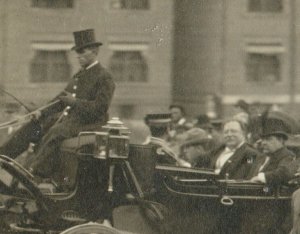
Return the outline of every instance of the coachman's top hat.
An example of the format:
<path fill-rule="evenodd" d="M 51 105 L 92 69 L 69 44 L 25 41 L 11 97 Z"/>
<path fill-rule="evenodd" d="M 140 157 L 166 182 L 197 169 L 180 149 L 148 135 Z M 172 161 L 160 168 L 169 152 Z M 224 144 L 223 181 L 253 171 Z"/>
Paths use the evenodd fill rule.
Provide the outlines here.
<path fill-rule="evenodd" d="M 294 131 L 297 131 L 298 127 L 297 121 L 290 116 L 286 113 L 279 111 L 270 111 L 266 113 L 265 113 L 263 117 L 262 118 L 262 137 L 264 137 L 272 135 L 279 135 L 285 138 L 286 139 L 288 139 L 288 135 L 294 133 Z"/>
<path fill-rule="evenodd" d="M 97 46 L 101 46 L 102 44 L 101 42 L 97 42 L 95 38 L 95 34 L 93 29 L 87 29 L 85 30 L 73 32 L 75 44 L 76 45 L 71 48 L 73 50 L 78 50 L 83 49 L 88 47 Z"/>

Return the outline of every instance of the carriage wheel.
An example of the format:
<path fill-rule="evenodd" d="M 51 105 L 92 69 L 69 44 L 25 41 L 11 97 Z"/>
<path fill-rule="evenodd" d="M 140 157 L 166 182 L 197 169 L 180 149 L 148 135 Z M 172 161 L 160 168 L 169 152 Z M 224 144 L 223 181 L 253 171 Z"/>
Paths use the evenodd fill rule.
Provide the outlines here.
<path fill-rule="evenodd" d="M 96 223 L 88 223 L 86 224 L 78 225 L 70 228 L 62 232 L 61 234 L 91 234 L 89 233 L 98 234 L 130 234 L 130 232 L 120 231 L 114 228 L 103 225 Z"/>

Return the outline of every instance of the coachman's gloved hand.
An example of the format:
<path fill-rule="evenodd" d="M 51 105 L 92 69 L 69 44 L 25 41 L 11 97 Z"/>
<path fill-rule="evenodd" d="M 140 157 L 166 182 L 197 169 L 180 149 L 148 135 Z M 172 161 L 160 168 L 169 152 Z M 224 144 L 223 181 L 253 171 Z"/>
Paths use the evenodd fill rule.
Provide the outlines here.
<path fill-rule="evenodd" d="M 76 100 L 76 98 L 72 96 L 72 94 L 68 92 L 64 91 L 64 93 L 67 95 L 61 96 L 58 98 L 66 105 L 72 106 L 75 102 Z"/>
<path fill-rule="evenodd" d="M 35 110 L 37 111 L 33 111 L 31 117 L 33 119 L 37 120 L 41 117 L 42 113 L 40 110 Z"/>

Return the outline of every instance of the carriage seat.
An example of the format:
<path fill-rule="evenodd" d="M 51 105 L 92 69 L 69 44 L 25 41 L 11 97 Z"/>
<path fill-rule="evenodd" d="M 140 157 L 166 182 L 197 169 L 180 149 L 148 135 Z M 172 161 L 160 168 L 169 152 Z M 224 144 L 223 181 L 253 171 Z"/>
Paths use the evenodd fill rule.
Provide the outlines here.
<path fill-rule="evenodd" d="M 62 152 L 66 152 L 75 153 L 77 148 L 80 148 L 78 147 L 88 144 L 93 144 L 91 143 L 95 142 L 95 136 L 81 136 L 80 139 L 80 143 L 79 141 L 79 137 L 77 136 L 78 137 L 74 137 L 66 139 L 63 141 L 60 148 Z M 99 132 L 103 131 L 103 123 L 93 123 L 95 124 L 84 125 L 80 132 L 95 132 L 95 131 Z"/>
<path fill-rule="evenodd" d="M 52 178 L 59 186 L 64 188 L 64 190 L 72 190 L 76 184 L 76 178 L 77 174 L 78 162 L 77 152 L 82 146 L 87 145 L 92 145 L 96 142 L 95 135 L 85 135 L 80 137 L 74 137 L 66 139 L 61 143 L 60 150 L 61 154 L 60 155 L 61 158 L 59 167 L 52 177 Z M 92 132 L 97 131 L 101 131 L 101 125 L 96 126 L 95 124 L 90 126 L 90 128 L 86 128 L 81 131 L 90 131 Z"/>
<path fill-rule="evenodd" d="M 83 136 L 79 137 L 79 136 L 71 138 L 69 138 L 63 141 L 60 148 L 62 152 L 65 152 L 76 153 L 76 150 L 82 146 L 85 145 L 89 144 L 93 144 L 95 141 L 95 136 L 93 135 L 86 135 L 88 136 Z"/>

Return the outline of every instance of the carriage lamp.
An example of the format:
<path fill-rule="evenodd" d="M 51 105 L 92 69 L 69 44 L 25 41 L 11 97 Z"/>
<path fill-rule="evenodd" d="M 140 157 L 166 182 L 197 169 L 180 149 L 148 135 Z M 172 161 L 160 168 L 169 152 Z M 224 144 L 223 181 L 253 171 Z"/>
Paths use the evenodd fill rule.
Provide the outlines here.
<path fill-rule="evenodd" d="M 80 132 L 79 134 L 77 146 L 77 154 L 83 156 L 83 158 L 90 157 L 88 156 L 100 159 L 107 159 L 108 146 L 108 142 L 109 134 L 106 132 Z"/>
<path fill-rule="evenodd" d="M 107 130 L 109 135 L 108 140 L 108 147 L 107 151 L 108 153 L 107 157 L 111 159 L 126 159 L 128 158 L 129 150 L 129 135 L 130 133 L 128 128 L 124 126 L 123 122 L 119 120 L 119 118 L 115 117 L 108 121 L 107 124 L 102 128 Z"/>
<path fill-rule="evenodd" d="M 109 144 L 108 149 L 109 149 L 108 153 L 108 157 L 114 159 L 126 159 L 128 158 L 129 150 L 129 137 L 127 136 L 110 136 L 108 142 L 109 140 Z"/>
<path fill-rule="evenodd" d="M 108 144 L 109 134 L 107 133 L 98 133 L 96 136 L 95 154 L 95 158 L 103 159 L 107 159 L 108 151 Z"/>
<path fill-rule="evenodd" d="M 104 160 L 109 159 L 127 159 L 129 154 L 129 133 L 130 133 L 128 128 L 124 126 L 123 122 L 118 119 L 120 118 L 112 118 L 106 125 L 101 128 L 107 131 L 99 132 L 80 132 L 77 147 L 77 153 L 85 158 L 86 157 L 91 156 L 95 158 Z"/>
<path fill-rule="evenodd" d="M 114 191 L 114 185 L 113 181 L 115 168 L 115 164 L 119 163 L 124 161 L 124 159 L 128 159 L 129 151 L 129 133 L 130 133 L 128 128 L 124 126 L 123 122 L 119 120 L 119 118 L 115 117 L 108 121 L 106 125 L 101 128 L 106 129 L 109 135 L 108 140 L 107 157 L 112 160 L 110 160 L 109 172 L 108 187 L 108 192 L 111 192 L 110 193 Z"/>

